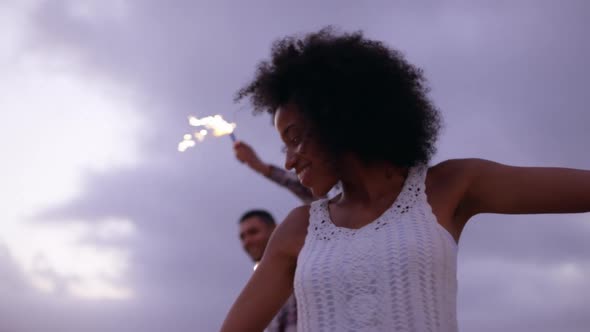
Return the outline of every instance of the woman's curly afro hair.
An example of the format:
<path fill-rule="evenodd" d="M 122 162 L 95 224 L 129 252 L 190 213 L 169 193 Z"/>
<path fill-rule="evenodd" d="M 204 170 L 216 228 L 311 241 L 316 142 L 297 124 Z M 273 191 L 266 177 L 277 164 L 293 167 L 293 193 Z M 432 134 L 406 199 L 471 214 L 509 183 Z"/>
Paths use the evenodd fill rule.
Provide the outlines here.
<path fill-rule="evenodd" d="M 291 36 L 275 41 L 272 47 L 271 60 L 260 62 L 253 80 L 237 92 L 236 101 L 249 97 L 255 113 L 266 112 L 274 115 L 279 105 L 294 104 L 311 124 L 315 135 L 330 154 L 337 156 L 345 152 L 353 152 L 366 163 L 386 161 L 400 167 L 409 167 L 419 164 L 427 164 L 435 150 L 435 144 L 440 126 L 440 115 L 427 96 L 428 89 L 422 71 L 406 61 L 402 54 L 378 41 L 365 38 L 361 32 L 349 33 L 339 33 L 328 27 L 302 37 Z"/>

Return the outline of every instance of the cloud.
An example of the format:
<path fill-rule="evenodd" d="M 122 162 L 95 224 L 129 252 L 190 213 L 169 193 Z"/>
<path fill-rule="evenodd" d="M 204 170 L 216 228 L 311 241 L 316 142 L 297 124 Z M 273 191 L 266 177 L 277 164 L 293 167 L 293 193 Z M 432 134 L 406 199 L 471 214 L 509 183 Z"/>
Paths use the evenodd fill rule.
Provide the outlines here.
<path fill-rule="evenodd" d="M 585 262 L 545 264 L 531 263 L 520 261 L 515 262 L 505 258 L 495 259 L 477 258 L 463 261 L 460 267 L 461 272 L 460 285 L 459 319 L 464 330 L 493 331 L 499 328 L 509 331 L 526 331 L 530 330 L 543 331 L 582 331 L 588 327 L 590 323 L 586 313 L 589 293 L 585 291 L 586 277 L 590 271 L 590 266 Z"/>
<path fill-rule="evenodd" d="M 139 144 L 143 122 L 134 108 L 134 97 L 129 89 L 84 69 L 75 57 L 64 54 L 59 56 L 43 53 L 41 49 L 30 48 L 27 44 L 31 31 L 27 15 L 36 3 L 26 2 L 19 5 L 5 4 L 9 20 L 2 22 L 6 29 L 1 29 L 11 38 L 7 46 L 7 56 L 0 64 L 0 98 L 3 102 L 4 121 L 0 123 L 0 148 L 7 157 L 0 167 L 0 173 L 7 175 L 3 180 L 3 190 L 0 196 L 4 204 L 0 216 L 3 221 L 0 241 L 6 248 L 7 254 L 29 285 L 43 292 L 57 292 L 62 288 L 68 295 L 89 298 L 123 298 L 129 296 L 129 291 L 114 284 L 112 279 L 119 279 L 126 264 L 127 249 L 95 244 L 90 241 L 83 242 L 84 238 L 91 235 L 101 237 L 114 234 L 123 227 L 133 228 L 132 220 L 105 219 L 90 227 L 83 220 L 31 221 L 35 216 L 48 207 L 64 203 L 84 192 L 83 177 L 86 172 L 104 172 L 112 169 L 134 167 L 140 160 Z"/>

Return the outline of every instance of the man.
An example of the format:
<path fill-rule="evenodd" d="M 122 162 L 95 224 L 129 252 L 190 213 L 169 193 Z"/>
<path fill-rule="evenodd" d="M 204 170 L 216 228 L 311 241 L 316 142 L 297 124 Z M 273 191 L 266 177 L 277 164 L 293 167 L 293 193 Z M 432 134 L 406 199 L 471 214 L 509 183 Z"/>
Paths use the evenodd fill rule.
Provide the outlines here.
<path fill-rule="evenodd" d="M 261 259 L 269 239 L 276 226 L 276 222 L 270 213 L 264 210 L 251 210 L 242 215 L 239 221 L 239 232 L 240 240 L 245 251 L 255 263 L 254 270 L 257 264 Z M 265 330 L 268 332 L 294 332 L 298 329 L 296 327 L 297 321 L 297 308 L 295 298 L 292 294 Z"/>

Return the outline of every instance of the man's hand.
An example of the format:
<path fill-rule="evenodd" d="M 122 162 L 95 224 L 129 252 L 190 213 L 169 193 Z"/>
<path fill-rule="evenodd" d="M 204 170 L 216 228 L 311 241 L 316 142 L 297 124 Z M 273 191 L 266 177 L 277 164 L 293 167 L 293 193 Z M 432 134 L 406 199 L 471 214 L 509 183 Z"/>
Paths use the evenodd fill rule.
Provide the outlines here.
<path fill-rule="evenodd" d="M 261 174 L 268 176 L 270 172 L 270 168 L 267 164 L 260 160 L 255 151 L 249 145 L 242 141 L 236 141 L 234 144 L 234 150 L 236 158 L 241 162 L 247 164 L 251 168 Z"/>

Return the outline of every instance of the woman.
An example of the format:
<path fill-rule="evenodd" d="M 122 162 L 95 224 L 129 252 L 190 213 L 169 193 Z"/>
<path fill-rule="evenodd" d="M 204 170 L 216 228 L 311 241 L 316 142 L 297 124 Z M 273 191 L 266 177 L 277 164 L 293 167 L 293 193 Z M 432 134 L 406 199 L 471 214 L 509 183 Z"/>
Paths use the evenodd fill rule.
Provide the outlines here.
<path fill-rule="evenodd" d="M 341 183 L 342 193 L 334 198 L 320 200 L 293 210 L 275 232 L 258 268 L 232 307 L 221 331 L 261 331 L 294 289 L 298 304 L 299 331 L 457 331 L 456 306 L 456 249 L 462 230 L 469 219 L 479 213 L 525 214 L 540 213 L 570 213 L 590 211 L 590 171 L 558 168 L 512 167 L 481 159 L 450 160 L 428 167 L 440 125 L 439 113 L 426 96 L 427 90 L 421 71 L 410 64 L 397 52 L 379 42 L 366 39 L 359 33 L 339 35 L 328 28 L 300 39 L 289 37 L 275 42 L 271 60 L 260 64 L 255 79 L 238 93 L 238 98 L 250 97 L 256 111 L 266 111 L 274 116 L 274 124 L 286 146 L 286 169 L 295 169 L 302 184 L 311 189 L 314 195 L 323 196 L 337 183 Z"/>

